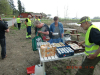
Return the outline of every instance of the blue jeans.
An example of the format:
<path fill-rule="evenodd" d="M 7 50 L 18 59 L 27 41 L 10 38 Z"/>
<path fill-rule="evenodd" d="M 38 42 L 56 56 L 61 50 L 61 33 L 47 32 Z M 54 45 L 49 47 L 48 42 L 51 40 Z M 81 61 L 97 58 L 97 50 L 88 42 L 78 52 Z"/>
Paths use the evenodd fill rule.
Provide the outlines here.
<path fill-rule="evenodd" d="M 1 50 L 1 57 L 4 58 L 5 58 L 6 54 L 6 42 L 5 38 L 1 39 L 0 38 Z"/>
<path fill-rule="evenodd" d="M 29 26 L 28 25 L 27 30 L 28 35 L 31 35 L 31 26 Z"/>

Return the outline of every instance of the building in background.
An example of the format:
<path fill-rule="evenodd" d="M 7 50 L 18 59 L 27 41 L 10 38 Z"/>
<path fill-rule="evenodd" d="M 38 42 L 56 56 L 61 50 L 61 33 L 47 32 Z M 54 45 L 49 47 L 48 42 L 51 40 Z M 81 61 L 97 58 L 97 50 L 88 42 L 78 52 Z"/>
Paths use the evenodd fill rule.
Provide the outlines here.
<path fill-rule="evenodd" d="M 47 15 L 44 13 L 35 13 L 31 12 L 27 12 L 25 13 L 21 13 L 20 16 L 22 18 L 27 18 L 29 14 L 30 15 L 33 17 L 39 16 L 40 20 L 42 18 L 47 18 Z"/>
<path fill-rule="evenodd" d="M 47 15 L 46 14 L 42 12 L 43 13 L 40 13 L 42 17 L 43 18 L 47 18 Z"/>
<path fill-rule="evenodd" d="M 36 17 L 37 15 L 41 20 L 42 17 L 40 13 L 31 13 L 32 17 Z"/>
<path fill-rule="evenodd" d="M 21 13 L 20 16 L 20 18 L 27 18 L 29 14 L 30 15 L 33 16 L 29 13 Z"/>

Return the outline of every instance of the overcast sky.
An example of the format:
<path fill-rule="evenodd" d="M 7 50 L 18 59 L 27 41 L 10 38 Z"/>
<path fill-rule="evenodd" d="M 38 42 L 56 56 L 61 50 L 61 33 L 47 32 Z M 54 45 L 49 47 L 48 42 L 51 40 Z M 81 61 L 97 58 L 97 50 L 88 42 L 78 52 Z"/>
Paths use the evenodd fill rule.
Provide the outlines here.
<path fill-rule="evenodd" d="M 27 12 L 32 12 L 39 13 L 43 12 L 47 14 L 51 14 L 53 16 L 51 17 L 58 16 L 62 18 L 64 18 L 64 16 L 71 18 L 77 17 L 80 18 L 84 16 L 90 16 L 88 17 L 92 18 L 96 16 L 99 16 L 100 18 L 100 0 L 21 0 L 23 6 L 24 5 L 25 7 Z M 14 2 L 16 6 L 16 9 L 18 5 L 17 4 L 17 0 L 14 0 Z"/>

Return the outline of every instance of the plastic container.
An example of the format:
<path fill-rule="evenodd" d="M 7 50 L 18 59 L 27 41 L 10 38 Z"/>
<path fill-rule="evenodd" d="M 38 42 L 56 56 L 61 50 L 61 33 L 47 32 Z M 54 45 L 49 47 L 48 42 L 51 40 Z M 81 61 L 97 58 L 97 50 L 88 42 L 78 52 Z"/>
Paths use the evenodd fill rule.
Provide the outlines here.
<path fill-rule="evenodd" d="M 61 48 L 57 48 L 56 53 L 59 58 L 64 57 L 73 56 L 74 54 L 74 50 L 73 50 L 69 47 L 65 47 Z"/>
<path fill-rule="evenodd" d="M 53 35 L 58 35 L 58 33 L 53 33 Z"/>
<path fill-rule="evenodd" d="M 43 71 L 44 73 L 43 69 L 44 70 L 43 66 L 40 65 L 42 64 L 37 64 L 39 65 L 35 65 L 35 75 L 44 75 Z"/>
<path fill-rule="evenodd" d="M 71 35 L 69 34 L 64 34 L 64 41 L 67 41 L 71 40 Z"/>

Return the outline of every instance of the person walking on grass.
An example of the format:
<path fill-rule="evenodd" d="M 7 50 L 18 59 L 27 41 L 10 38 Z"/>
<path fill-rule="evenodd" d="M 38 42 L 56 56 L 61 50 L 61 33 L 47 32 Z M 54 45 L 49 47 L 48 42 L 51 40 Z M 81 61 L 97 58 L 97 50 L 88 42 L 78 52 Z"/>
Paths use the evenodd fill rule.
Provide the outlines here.
<path fill-rule="evenodd" d="M 27 27 L 26 39 L 31 39 L 31 22 L 30 18 L 31 20 L 31 15 L 28 15 L 28 17 L 25 21 L 26 29 Z"/>
<path fill-rule="evenodd" d="M 0 38 L 1 50 L 1 56 L 3 60 L 6 56 L 6 43 L 5 32 L 9 32 L 8 26 L 6 22 L 5 24 L 2 20 L 1 22 L 1 16 L 0 19 Z"/>
<path fill-rule="evenodd" d="M 85 16 L 81 18 L 79 23 L 77 24 L 81 24 L 81 27 L 85 30 L 87 30 L 85 37 L 85 41 L 79 42 L 79 46 L 80 45 L 84 43 L 85 43 L 85 51 L 84 51 L 87 56 L 86 57 L 82 64 L 81 68 L 82 66 L 82 68 L 78 70 L 76 74 L 74 75 L 93 75 L 93 72 L 95 67 L 100 60 L 100 29 L 94 25 L 92 24 L 91 19 L 87 16 Z"/>
<path fill-rule="evenodd" d="M 20 31 L 21 25 L 20 16 L 18 16 L 17 21 L 18 28 Z"/>

